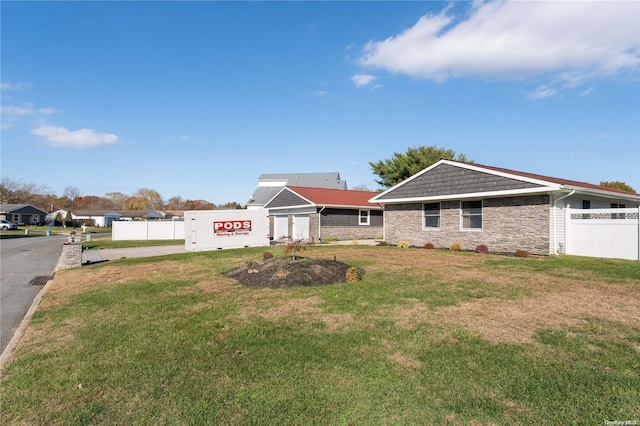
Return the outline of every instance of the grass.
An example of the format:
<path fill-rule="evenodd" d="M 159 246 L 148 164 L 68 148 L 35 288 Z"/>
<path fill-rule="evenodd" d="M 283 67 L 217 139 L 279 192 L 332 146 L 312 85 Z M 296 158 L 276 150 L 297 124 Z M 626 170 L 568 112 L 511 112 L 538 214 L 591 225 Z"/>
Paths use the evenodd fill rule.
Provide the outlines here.
<path fill-rule="evenodd" d="M 366 270 L 363 282 L 277 290 L 244 288 L 222 274 L 251 260 L 260 261 L 265 249 L 282 256 L 282 248 L 259 248 L 192 253 L 145 259 L 131 259 L 58 272 L 11 363 L 4 369 L 0 390 L 3 424 L 238 424 L 242 425 L 473 424 L 600 424 L 614 420 L 640 420 L 640 262 L 577 258 L 517 259 L 469 253 L 358 246 L 316 246 L 305 251 L 304 256 L 339 260 Z"/>
<path fill-rule="evenodd" d="M 134 240 L 112 241 L 110 237 L 101 237 L 99 238 L 92 238 L 92 241 L 84 241 L 83 246 L 87 249 L 100 249 L 119 248 L 142 247 L 169 245 L 185 245 L 185 239 L 175 240 Z"/>
<path fill-rule="evenodd" d="M 45 236 L 48 230 L 53 235 L 63 234 L 68 235 L 75 229 L 71 227 L 64 228 L 60 226 L 39 226 L 35 227 L 31 226 L 21 226 L 16 230 L 0 230 L 0 239 L 15 238 L 32 237 Z M 88 227 L 86 233 L 111 233 L 111 227 Z M 77 227 L 75 232 L 81 233 L 83 229 Z"/>

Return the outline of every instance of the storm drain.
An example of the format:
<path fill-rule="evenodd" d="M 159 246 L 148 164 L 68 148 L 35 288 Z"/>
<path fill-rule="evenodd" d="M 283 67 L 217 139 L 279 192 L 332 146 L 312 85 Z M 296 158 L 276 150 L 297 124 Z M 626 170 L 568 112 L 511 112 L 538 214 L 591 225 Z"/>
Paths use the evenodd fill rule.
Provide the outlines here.
<path fill-rule="evenodd" d="M 54 274 L 49 276 L 37 276 L 33 278 L 29 284 L 29 285 L 40 286 L 44 286 L 46 283 L 54 278 Z"/>

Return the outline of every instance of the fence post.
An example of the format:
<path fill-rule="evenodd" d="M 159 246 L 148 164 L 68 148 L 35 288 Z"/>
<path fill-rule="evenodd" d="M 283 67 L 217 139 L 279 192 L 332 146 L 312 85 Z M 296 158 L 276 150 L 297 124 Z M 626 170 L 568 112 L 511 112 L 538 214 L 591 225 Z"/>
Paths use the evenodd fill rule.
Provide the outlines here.
<path fill-rule="evenodd" d="M 571 244 L 570 245 L 571 223 L 571 209 L 568 205 L 565 209 L 565 213 L 564 234 L 565 238 L 564 253 L 566 254 L 570 254 Z"/>
<path fill-rule="evenodd" d="M 638 209 L 638 216 L 636 222 L 637 231 L 638 237 L 637 258 L 636 260 L 640 260 L 640 204 L 637 209 Z"/>

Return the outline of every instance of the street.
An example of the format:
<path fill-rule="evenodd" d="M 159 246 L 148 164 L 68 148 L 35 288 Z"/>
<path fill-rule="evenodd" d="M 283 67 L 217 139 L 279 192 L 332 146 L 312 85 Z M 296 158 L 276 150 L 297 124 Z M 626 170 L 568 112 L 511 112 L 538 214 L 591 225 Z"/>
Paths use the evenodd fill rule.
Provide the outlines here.
<path fill-rule="evenodd" d="M 66 235 L 56 235 L 48 237 L 36 237 L 5 239 L 0 240 L 1 253 L 0 258 L 0 352 L 5 349 L 37 294 L 45 283 L 47 279 L 40 279 L 40 285 L 31 285 L 32 280 L 37 277 L 52 276 L 62 251 L 62 245 L 67 239 Z"/>

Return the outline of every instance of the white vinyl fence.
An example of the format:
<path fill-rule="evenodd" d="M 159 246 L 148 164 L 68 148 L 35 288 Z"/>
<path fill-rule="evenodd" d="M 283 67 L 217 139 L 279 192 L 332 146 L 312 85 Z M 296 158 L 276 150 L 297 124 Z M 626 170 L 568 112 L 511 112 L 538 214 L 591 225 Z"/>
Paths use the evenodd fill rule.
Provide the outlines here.
<path fill-rule="evenodd" d="M 638 208 L 610 209 L 566 209 L 566 253 L 583 256 L 640 260 L 640 207 Z"/>
<path fill-rule="evenodd" d="M 170 221 L 114 221 L 112 224 L 112 240 L 179 240 L 185 238 L 185 226 L 184 221 Z"/>

